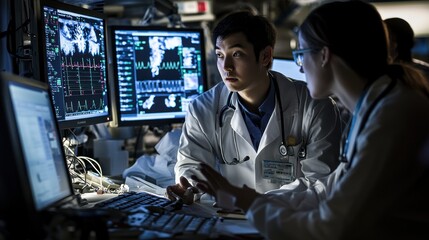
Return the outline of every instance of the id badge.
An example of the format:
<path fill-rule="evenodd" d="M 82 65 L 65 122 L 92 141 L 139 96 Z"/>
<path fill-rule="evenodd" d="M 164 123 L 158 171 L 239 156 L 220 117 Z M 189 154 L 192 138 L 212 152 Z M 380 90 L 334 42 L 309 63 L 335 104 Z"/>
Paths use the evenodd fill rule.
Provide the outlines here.
<path fill-rule="evenodd" d="M 271 183 L 279 183 L 284 184 L 292 182 L 294 179 L 294 167 L 292 163 L 284 161 L 267 160 L 263 160 L 263 170 L 262 168 L 263 175 L 263 179 L 269 179 Z"/>

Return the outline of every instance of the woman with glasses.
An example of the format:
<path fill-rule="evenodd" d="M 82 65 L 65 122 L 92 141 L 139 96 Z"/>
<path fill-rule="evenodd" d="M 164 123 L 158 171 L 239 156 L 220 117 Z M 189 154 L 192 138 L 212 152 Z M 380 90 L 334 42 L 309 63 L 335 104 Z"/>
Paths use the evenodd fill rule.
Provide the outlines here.
<path fill-rule="evenodd" d="M 261 193 L 284 186 L 293 187 L 327 175 L 338 165 L 339 144 L 341 133 L 339 115 L 334 102 L 329 99 L 315 100 L 310 97 L 304 82 L 294 81 L 276 72 L 270 71 L 276 37 L 275 29 L 266 18 L 244 11 L 231 14 L 220 20 L 213 32 L 218 69 L 223 81 L 215 86 L 191 103 L 183 126 L 175 171 L 176 185 L 167 187 L 166 195 L 173 199 L 184 196 L 186 203 L 191 203 L 195 190 L 189 182 L 191 175 L 196 174 L 199 163 L 206 163 L 217 170 L 237 187 L 248 186 Z"/>
<path fill-rule="evenodd" d="M 306 76 L 311 96 L 315 98 L 324 98 L 333 94 L 353 113 L 352 120 L 341 144 L 341 162 L 335 171 L 325 178 L 313 182 L 303 189 L 281 190 L 262 195 L 252 189 L 233 186 L 209 166 L 202 164 L 200 170 L 206 181 L 194 176 L 198 188 L 217 197 L 218 205 L 245 210 L 249 221 L 268 239 L 429 239 L 429 207 L 427 195 L 429 183 L 429 157 L 427 151 L 429 147 L 429 88 L 425 81 L 405 66 L 388 64 L 387 42 L 382 20 L 374 6 L 363 1 L 344 1 L 326 3 L 313 10 L 304 21 L 299 30 L 299 49 L 293 52 L 297 63 Z"/>

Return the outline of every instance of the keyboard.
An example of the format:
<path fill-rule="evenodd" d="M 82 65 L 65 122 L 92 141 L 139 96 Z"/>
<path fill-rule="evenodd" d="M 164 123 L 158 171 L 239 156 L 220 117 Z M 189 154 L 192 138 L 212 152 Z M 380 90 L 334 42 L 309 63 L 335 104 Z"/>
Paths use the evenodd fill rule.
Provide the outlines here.
<path fill-rule="evenodd" d="M 123 212 L 129 212 L 137 209 L 143 206 L 152 206 L 159 207 L 163 208 L 168 211 L 179 209 L 181 208 L 181 202 L 176 201 L 172 201 L 166 198 L 158 196 L 145 192 L 127 192 L 112 198 L 95 204 L 94 208 L 104 209 L 108 209 L 117 210 Z"/>
<path fill-rule="evenodd" d="M 182 208 L 181 202 L 171 200 L 145 192 L 128 192 L 110 199 L 97 203 L 92 208 L 112 210 L 118 211 L 126 213 L 126 217 L 120 220 L 121 224 L 114 223 L 109 227 L 111 231 L 116 232 L 123 230 L 128 233 L 130 229 L 138 229 L 139 232 L 155 234 L 160 234 L 159 237 L 193 236 L 210 236 L 214 234 L 213 230 L 218 220 L 218 217 L 205 217 L 189 214 L 178 213 L 173 211 Z M 145 238 L 140 235 L 141 239 Z"/>
<path fill-rule="evenodd" d="M 168 234 L 172 237 L 179 236 L 209 236 L 212 234 L 216 224 L 219 219 L 216 217 L 204 217 L 187 214 L 169 212 L 157 213 L 140 212 L 136 212 L 136 213 L 128 215 L 128 219 L 127 224 L 131 227 L 135 227 L 158 232 Z"/>

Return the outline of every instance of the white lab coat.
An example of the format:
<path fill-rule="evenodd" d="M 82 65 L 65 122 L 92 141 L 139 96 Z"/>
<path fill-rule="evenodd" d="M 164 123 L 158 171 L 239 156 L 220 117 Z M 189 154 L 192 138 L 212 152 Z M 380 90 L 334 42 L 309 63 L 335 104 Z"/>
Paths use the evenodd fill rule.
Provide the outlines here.
<path fill-rule="evenodd" d="M 189 179 L 192 174 L 200 175 L 198 171 L 193 170 L 198 167 L 199 162 L 204 162 L 221 172 L 233 184 L 237 186 L 246 185 L 261 193 L 270 190 L 280 188 L 285 182 L 276 182 L 263 178 L 262 169 L 263 160 L 280 160 L 279 148 L 281 141 L 281 129 L 278 103 L 276 99 L 275 109 L 263 134 L 257 152 L 253 146 L 249 133 L 238 106 L 237 94 L 234 93 L 231 102 L 237 110 L 232 109 L 225 111 L 223 119 L 223 128 L 219 127 L 219 114 L 222 108 L 226 104 L 229 91 L 222 81 L 191 103 L 183 126 L 175 171 L 176 183 L 181 175 Z M 294 149 L 295 157 L 289 158 L 294 164 L 297 177 L 304 176 L 317 178 L 325 176 L 335 169 L 338 164 L 339 143 L 341 136 L 339 115 L 335 103 L 331 100 L 315 100 L 311 98 L 304 82 L 293 82 L 279 73 L 272 72 L 278 82 L 282 103 L 284 119 L 285 136 L 294 136 L 297 140 Z M 249 155 L 249 161 L 235 165 L 224 164 L 223 155 L 228 162 L 237 157 L 241 159 Z M 303 139 L 306 150 L 306 159 L 300 159 L 296 157 Z"/>
<path fill-rule="evenodd" d="M 424 149 L 429 147 L 429 99 L 422 94 L 404 87 L 399 81 L 391 92 L 380 100 L 373 110 L 369 111 L 369 107 L 392 80 L 385 76 L 372 84 L 363 101 L 362 106 L 357 114 L 357 120 L 350 137 L 351 142 L 347 154 L 351 166 L 347 163 L 343 163 L 327 178 L 317 181 L 309 188 L 296 189 L 292 191 L 277 190 L 259 197 L 255 200 L 247 213 L 247 217 L 263 235 L 269 239 L 309 239 L 429 239 L 429 200 L 428 196 L 429 182 L 429 156 L 418 156 Z M 361 122 L 365 112 L 371 112 L 366 123 Z M 359 134 L 358 130 L 362 124 L 366 125 Z M 356 151 L 352 157 L 353 147 Z"/>

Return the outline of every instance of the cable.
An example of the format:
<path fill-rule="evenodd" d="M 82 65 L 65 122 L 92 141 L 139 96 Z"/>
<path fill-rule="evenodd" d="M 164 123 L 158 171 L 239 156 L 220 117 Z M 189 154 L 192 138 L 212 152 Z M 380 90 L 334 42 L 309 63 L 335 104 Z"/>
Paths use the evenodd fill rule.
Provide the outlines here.
<path fill-rule="evenodd" d="M 30 60 L 33 58 L 25 56 L 21 56 L 13 52 L 11 41 L 13 41 L 16 39 L 12 37 L 12 33 L 14 33 L 20 29 L 22 29 L 20 28 L 26 29 L 26 24 L 27 26 L 30 22 L 30 19 L 26 19 L 22 24 L 15 29 L 13 29 L 13 24 L 14 26 L 15 21 L 11 19 L 8 24 L 7 30 L 5 34 L 6 34 L 7 38 L 6 43 L 6 47 L 9 54 L 16 58 L 20 60 Z M 22 48 L 23 46 L 21 45 L 19 46 L 16 47 L 18 48 Z"/>
<path fill-rule="evenodd" d="M 139 23 L 139 24 L 144 26 L 149 25 L 152 20 L 154 14 L 152 13 L 156 10 L 154 6 L 153 5 L 149 7 L 148 7 L 143 17 Z"/>
<path fill-rule="evenodd" d="M 134 150 L 133 159 L 135 161 L 137 161 L 137 153 L 140 142 L 141 137 L 142 138 L 143 127 L 142 125 L 139 129 L 138 133 L 136 137 L 136 141 L 134 146 Z M 147 130 L 144 131 L 147 132 Z"/>
<path fill-rule="evenodd" d="M 76 175 L 83 175 L 84 177 L 84 182 L 85 186 L 88 183 L 87 176 L 86 164 L 85 161 L 91 165 L 94 170 L 98 173 L 100 177 L 99 182 L 99 189 L 103 190 L 104 192 L 102 181 L 102 169 L 99 163 L 95 160 L 91 158 L 84 156 L 76 156 L 73 150 L 68 146 L 66 145 L 67 141 L 63 144 L 66 152 L 65 154 L 67 157 L 68 162 L 71 158 L 72 160 L 69 166 L 69 171 L 71 176 L 75 174 L 72 173 L 76 173 Z M 74 162 L 78 162 L 83 168 L 84 172 L 82 173 L 77 170 L 76 165 L 72 170 L 71 166 L 72 166 Z M 81 179 L 83 178 L 79 176 L 80 180 Z"/>
<path fill-rule="evenodd" d="M 85 141 L 79 140 L 81 137 L 81 135 L 76 135 L 75 131 L 70 131 L 69 138 L 65 137 L 63 141 L 64 150 L 66 157 L 68 165 L 68 169 L 71 177 L 75 180 L 79 180 L 72 183 L 79 183 L 79 181 L 83 181 L 84 186 L 79 189 L 84 190 L 88 186 L 90 187 L 99 193 L 109 192 L 113 192 L 118 193 L 118 191 L 124 191 L 119 185 L 107 178 L 103 176 L 102 168 L 100 164 L 97 160 L 90 157 L 84 156 L 77 156 L 75 149 Z M 74 139 L 77 141 L 70 141 Z M 87 169 L 89 166 L 90 170 Z M 80 132 L 83 133 L 84 131 Z"/>
<path fill-rule="evenodd" d="M 99 163 L 95 160 L 91 158 L 83 156 L 79 156 L 78 158 L 85 160 L 86 160 L 91 164 L 95 171 L 99 174 L 100 178 L 99 179 L 100 183 L 100 187 L 103 188 L 102 179 L 103 178 L 102 169 Z M 94 165 L 93 162 L 96 163 L 99 168 L 98 170 Z"/>

